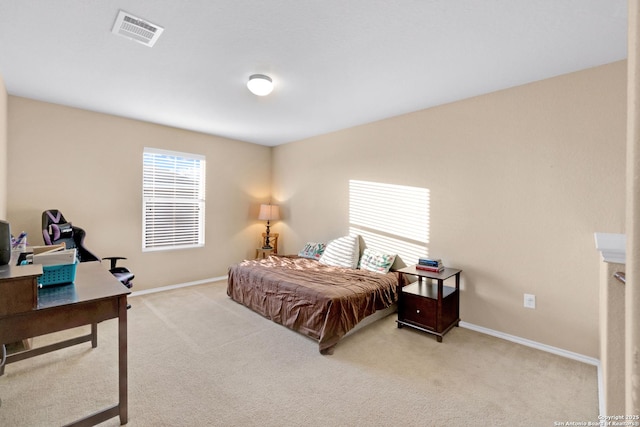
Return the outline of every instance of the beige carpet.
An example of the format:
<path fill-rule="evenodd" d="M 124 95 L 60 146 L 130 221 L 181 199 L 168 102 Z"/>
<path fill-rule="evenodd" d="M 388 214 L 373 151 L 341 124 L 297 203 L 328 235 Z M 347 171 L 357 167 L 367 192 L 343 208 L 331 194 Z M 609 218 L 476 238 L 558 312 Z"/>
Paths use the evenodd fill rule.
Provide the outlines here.
<path fill-rule="evenodd" d="M 393 314 L 345 338 L 330 357 L 319 355 L 317 343 L 265 319 L 227 298 L 223 281 L 216 283 L 130 298 L 133 307 L 129 312 L 129 426 L 463 426 L 480 425 L 503 426 L 553 426 L 555 422 L 598 420 L 597 374 L 595 367 L 461 328 L 455 328 L 439 343 L 429 335 L 407 328 L 397 329 Z M 0 426 L 53 426 L 67 423 L 117 402 L 117 323 L 113 320 L 99 324 L 99 347 L 92 350 L 89 343 L 8 365 L 4 376 L 0 377 Z M 67 332 L 34 339 L 35 346 L 71 334 Z M 115 418 L 101 425 L 117 426 L 120 422 Z"/>

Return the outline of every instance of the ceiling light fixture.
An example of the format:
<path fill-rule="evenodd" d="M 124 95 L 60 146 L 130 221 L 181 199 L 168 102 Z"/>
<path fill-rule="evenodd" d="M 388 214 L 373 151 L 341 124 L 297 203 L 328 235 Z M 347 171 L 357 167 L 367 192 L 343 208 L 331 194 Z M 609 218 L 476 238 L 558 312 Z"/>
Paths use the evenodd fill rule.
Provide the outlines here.
<path fill-rule="evenodd" d="M 265 75 L 261 74 L 255 74 L 250 76 L 247 85 L 248 89 L 254 94 L 258 96 L 265 96 L 271 93 L 273 89 L 273 82 L 271 78 Z"/>

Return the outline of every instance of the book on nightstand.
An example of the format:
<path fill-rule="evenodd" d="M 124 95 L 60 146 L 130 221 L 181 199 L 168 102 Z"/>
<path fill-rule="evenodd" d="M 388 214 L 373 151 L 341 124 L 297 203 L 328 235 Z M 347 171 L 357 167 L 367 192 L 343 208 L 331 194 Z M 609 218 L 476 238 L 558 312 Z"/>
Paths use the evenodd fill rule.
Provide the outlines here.
<path fill-rule="evenodd" d="M 433 272 L 441 272 L 444 270 L 444 266 L 442 263 L 441 259 L 419 258 L 418 263 L 415 267 L 421 270 Z"/>

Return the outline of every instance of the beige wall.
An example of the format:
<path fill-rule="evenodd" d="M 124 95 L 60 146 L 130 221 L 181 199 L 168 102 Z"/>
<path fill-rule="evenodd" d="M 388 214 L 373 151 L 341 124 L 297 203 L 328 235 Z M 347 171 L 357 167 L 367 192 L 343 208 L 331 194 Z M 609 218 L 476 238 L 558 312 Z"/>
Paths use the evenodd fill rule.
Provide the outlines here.
<path fill-rule="evenodd" d="M 7 93 L 2 76 L 0 76 L 0 219 L 6 220 L 7 216 L 7 146 Z"/>
<path fill-rule="evenodd" d="M 273 154 L 274 199 L 283 205 L 286 221 L 279 224 L 284 252 L 295 252 L 308 240 L 325 241 L 348 232 L 348 180 L 353 179 L 428 188 L 430 192 L 430 238 L 427 246 L 430 256 L 441 257 L 447 265 L 464 269 L 461 314 L 463 321 L 597 358 L 599 354 L 598 327 L 599 261 L 592 236 L 595 231 L 618 233 L 625 232 L 625 168 L 626 62 L 619 62 L 326 135 L 276 147 Z M 523 293 L 536 294 L 537 308 L 532 310 L 523 307 Z"/>
<path fill-rule="evenodd" d="M 86 245 L 100 256 L 121 255 L 129 258 L 124 264 L 136 273 L 135 290 L 170 285 L 226 275 L 228 265 L 253 255 L 264 224 L 257 222 L 257 206 L 270 198 L 270 148 L 132 120 L 10 96 L 8 103 L 8 158 L 8 217 L 14 232 L 27 231 L 30 244 L 42 244 L 41 215 L 45 209 L 60 209 L 68 220 L 87 231 Z M 206 248 L 157 252 L 142 252 L 141 207 L 142 155 L 144 146 L 206 155 L 207 165 Z"/>

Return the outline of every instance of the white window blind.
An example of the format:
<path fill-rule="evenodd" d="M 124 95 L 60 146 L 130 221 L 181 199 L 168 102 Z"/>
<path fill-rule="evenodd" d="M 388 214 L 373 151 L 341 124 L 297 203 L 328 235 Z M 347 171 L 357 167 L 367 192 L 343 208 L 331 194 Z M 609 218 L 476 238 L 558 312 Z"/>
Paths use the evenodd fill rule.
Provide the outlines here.
<path fill-rule="evenodd" d="M 144 147 L 143 159 L 143 251 L 186 248 L 204 246 L 205 190 L 205 156 Z"/>

